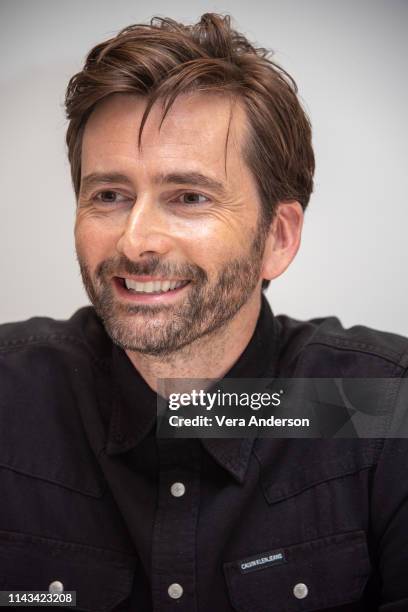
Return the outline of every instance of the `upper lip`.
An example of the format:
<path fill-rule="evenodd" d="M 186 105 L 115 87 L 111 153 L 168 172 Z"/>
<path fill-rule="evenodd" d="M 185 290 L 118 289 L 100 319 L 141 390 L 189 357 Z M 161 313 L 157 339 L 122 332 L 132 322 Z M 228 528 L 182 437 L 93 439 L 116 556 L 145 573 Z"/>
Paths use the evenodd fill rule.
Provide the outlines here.
<path fill-rule="evenodd" d="M 189 280 L 185 278 L 177 278 L 170 276 L 165 277 L 143 276 L 126 275 L 128 274 L 120 276 L 116 275 L 117 278 L 126 279 L 136 282 L 144 283 L 151 282 L 177 281 L 177 282 Z"/>

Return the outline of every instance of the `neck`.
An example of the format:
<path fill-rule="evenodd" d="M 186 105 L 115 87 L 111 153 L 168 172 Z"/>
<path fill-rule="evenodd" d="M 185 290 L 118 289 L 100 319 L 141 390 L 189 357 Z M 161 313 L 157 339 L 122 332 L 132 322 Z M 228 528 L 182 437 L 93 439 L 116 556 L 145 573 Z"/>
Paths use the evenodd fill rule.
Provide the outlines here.
<path fill-rule="evenodd" d="M 157 392 L 159 379 L 221 379 L 231 368 L 236 362 L 247 346 L 255 330 L 261 307 L 261 295 L 257 293 L 251 297 L 248 301 L 231 320 L 222 327 L 165 357 L 145 355 L 137 352 L 126 351 L 127 356 L 149 386 Z"/>

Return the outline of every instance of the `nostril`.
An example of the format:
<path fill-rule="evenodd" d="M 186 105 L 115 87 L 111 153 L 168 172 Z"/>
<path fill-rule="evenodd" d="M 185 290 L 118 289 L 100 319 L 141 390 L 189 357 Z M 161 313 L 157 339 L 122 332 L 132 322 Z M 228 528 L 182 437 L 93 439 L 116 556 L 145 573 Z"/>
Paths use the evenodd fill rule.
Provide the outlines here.
<path fill-rule="evenodd" d="M 157 252 L 153 251 L 143 251 L 140 256 L 143 257 L 150 257 L 157 256 Z"/>

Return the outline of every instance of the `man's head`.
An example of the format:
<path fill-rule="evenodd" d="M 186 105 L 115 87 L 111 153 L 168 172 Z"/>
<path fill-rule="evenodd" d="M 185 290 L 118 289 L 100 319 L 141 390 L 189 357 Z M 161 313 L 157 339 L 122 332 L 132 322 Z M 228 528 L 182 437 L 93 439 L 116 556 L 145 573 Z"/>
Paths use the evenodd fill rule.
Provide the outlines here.
<path fill-rule="evenodd" d="M 166 354 L 220 328 L 251 302 L 259 300 L 262 280 L 276 277 L 286 268 L 298 249 L 302 211 L 310 198 L 314 165 L 309 123 L 296 98 L 296 87 L 291 78 L 268 59 L 265 51 L 253 48 L 244 37 L 230 28 L 229 18 L 206 14 L 196 26 L 184 26 L 171 20 L 152 20 L 151 26 L 132 26 L 90 52 L 84 70 L 71 79 L 67 94 L 67 110 L 70 121 L 67 138 L 73 181 L 78 201 L 76 245 L 83 278 L 90 297 L 115 342 L 128 349 L 153 354 Z"/>

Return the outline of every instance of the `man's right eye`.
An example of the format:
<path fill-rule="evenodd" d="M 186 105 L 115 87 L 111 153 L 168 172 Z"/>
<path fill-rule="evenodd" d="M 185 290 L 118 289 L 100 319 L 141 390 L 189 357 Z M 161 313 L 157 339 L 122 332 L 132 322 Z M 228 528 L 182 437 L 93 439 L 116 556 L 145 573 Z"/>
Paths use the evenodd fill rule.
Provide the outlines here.
<path fill-rule="evenodd" d="M 92 198 L 93 201 L 100 204 L 117 204 L 129 202 L 131 198 L 113 190 L 104 190 L 95 194 Z"/>

